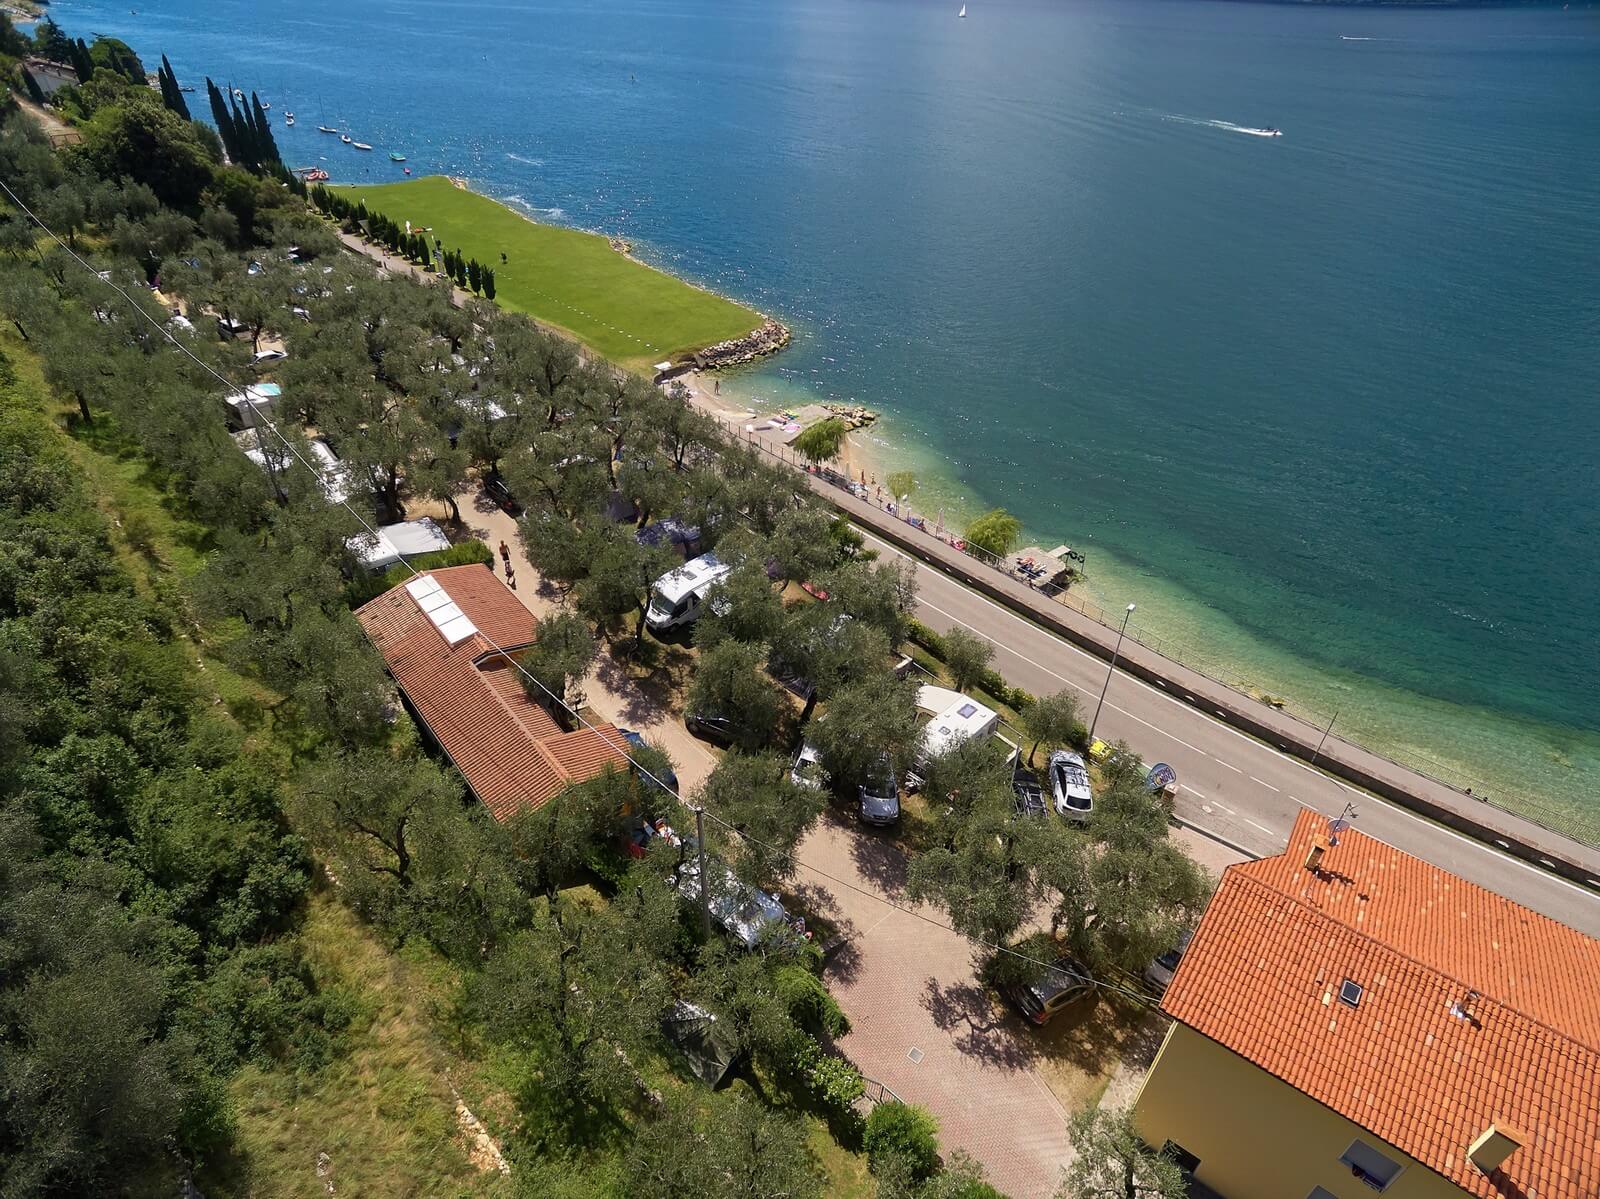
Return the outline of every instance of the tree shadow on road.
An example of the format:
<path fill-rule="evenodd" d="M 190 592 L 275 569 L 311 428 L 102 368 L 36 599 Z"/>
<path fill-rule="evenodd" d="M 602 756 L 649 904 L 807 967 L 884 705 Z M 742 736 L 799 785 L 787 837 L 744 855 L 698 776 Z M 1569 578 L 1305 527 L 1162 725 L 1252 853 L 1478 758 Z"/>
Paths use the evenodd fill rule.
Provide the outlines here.
<path fill-rule="evenodd" d="M 1041 1057 L 1039 1046 L 1019 1020 L 998 1008 L 985 988 L 973 979 L 945 985 L 931 976 L 926 981 L 921 1001 L 939 1029 L 952 1035 L 952 1043 L 960 1053 L 1007 1070 L 1031 1069 Z"/>
<path fill-rule="evenodd" d="M 849 828 L 852 860 L 856 868 L 865 879 L 891 897 L 898 898 L 902 895 L 906 884 L 909 860 L 905 851 L 887 835 L 859 825 Z M 842 826 L 846 824 L 845 818 L 834 816 Z"/>
<path fill-rule="evenodd" d="M 679 662 L 666 662 L 662 670 L 645 678 L 637 678 L 614 653 L 601 652 L 597 660 L 594 676 L 608 692 L 622 700 L 624 704 L 621 714 L 625 723 L 631 726 L 648 726 L 672 717 L 675 711 L 675 685 Z"/>

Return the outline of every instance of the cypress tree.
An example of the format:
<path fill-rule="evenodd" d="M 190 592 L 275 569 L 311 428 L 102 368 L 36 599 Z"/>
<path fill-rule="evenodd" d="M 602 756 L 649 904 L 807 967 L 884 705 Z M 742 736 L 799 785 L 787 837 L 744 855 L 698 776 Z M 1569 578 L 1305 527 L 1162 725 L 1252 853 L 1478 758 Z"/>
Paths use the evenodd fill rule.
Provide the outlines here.
<path fill-rule="evenodd" d="M 92 77 L 95 69 L 89 49 L 83 39 L 79 38 L 72 45 L 72 64 L 78 76 L 80 83 L 87 83 Z"/>
<path fill-rule="evenodd" d="M 45 104 L 46 98 L 36 79 L 25 67 L 21 67 L 22 82 L 32 101 L 41 106 Z"/>
<path fill-rule="evenodd" d="M 227 106 L 220 91 L 208 76 L 206 86 L 214 120 L 229 160 L 236 163 L 241 162 L 241 157 L 238 136 Z"/>
<path fill-rule="evenodd" d="M 179 83 L 171 66 L 165 55 L 162 55 L 162 64 L 171 93 L 171 99 L 167 106 L 185 120 L 193 120 Z"/>
<path fill-rule="evenodd" d="M 430 251 L 425 237 L 419 237 L 416 257 L 423 270 L 432 270 L 432 265 Z"/>
<path fill-rule="evenodd" d="M 495 273 L 494 268 L 483 268 L 483 293 L 486 298 L 492 301 L 496 296 Z"/>
<path fill-rule="evenodd" d="M 258 169 L 260 162 L 256 131 L 248 116 L 241 108 L 236 97 L 232 97 L 230 88 L 229 110 L 240 152 L 238 160 L 239 164 L 253 171 Z"/>
<path fill-rule="evenodd" d="M 252 90 L 250 103 L 253 113 L 253 120 L 256 130 L 261 163 L 267 164 L 280 162 L 281 158 L 266 110 L 262 106 L 256 93 Z"/>
<path fill-rule="evenodd" d="M 467 269 L 468 284 L 475 293 L 481 291 L 481 266 L 475 258 L 469 261 Z"/>

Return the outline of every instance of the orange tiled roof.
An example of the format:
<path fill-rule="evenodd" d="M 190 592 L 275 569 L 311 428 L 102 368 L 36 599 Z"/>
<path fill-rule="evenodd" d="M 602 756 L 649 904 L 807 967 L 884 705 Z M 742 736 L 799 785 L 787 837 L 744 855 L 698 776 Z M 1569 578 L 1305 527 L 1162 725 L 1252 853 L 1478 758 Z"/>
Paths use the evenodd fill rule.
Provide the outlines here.
<path fill-rule="evenodd" d="M 1489 1199 L 1596 1199 L 1600 1180 L 1600 942 L 1370 838 L 1347 829 L 1314 873 L 1303 869 L 1307 852 L 1326 827 L 1325 817 L 1303 811 L 1284 855 L 1228 869 L 1162 1004 L 1167 1013 L 1348 1118 L 1473 1194 Z M 1467 1160 L 1468 1145 L 1493 1123 L 1523 1129 L 1531 1138 L 1488 1177 Z M 1363 986 L 1359 1004 L 1352 1008 L 1337 998 L 1345 978 Z"/>
<path fill-rule="evenodd" d="M 626 768 L 622 737 L 610 724 L 564 733 L 545 709 L 525 696 L 519 675 L 493 647 L 515 652 L 535 641 L 536 620 L 512 591 L 486 567 L 474 565 L 428 571 L 476 630 L 452 646 L 405 586 L 399 585 L 360 608 L 355 615 L 379 650 L 396 682 L 482 802 L 502 822 L 521 810 L 539 807 L 574 782 L 593 777 L 607 767 Z"/>

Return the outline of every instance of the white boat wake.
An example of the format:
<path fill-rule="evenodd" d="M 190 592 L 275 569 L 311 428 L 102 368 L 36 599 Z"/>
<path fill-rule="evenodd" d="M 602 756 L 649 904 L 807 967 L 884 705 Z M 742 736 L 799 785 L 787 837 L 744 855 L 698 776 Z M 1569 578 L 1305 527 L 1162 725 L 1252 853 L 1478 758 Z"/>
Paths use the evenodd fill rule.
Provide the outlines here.
<path fill-rule="evenodd" d="M 535 167 L 544 165 L 542 159 L 524 157 L 512 152 L 507 152 L 506 157 L 511 160 Z"/>
<path fill-rule="evenodd" d="M 1281 131 L 1274 128 L 1247 127 L 1223 120 L 1191 118 L 1174 114 L 1166 114 L 1163 119 L 1175 122 L 1222 130 L 1223 131 L 1259 137 L 1270 138 L 1282 136 Z"/>

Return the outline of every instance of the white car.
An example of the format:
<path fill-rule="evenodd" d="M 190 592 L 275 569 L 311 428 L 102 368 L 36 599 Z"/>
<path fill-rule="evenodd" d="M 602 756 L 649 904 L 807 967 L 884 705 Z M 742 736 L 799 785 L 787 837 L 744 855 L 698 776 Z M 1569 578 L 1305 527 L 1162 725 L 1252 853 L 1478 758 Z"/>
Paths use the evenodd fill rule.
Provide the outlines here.
<path fill-rule="evenodd" d="M 826 790 L 829 784 L 828 774 L 822 766 L 819 752 L 807 742 L 801 746 L 793 761 L 790 776 L 792 782 L 797 786 L 812 790 Z"/>
<path fill-rule="evenodd" d="M 1048 775 L 1057 812 L 1066 818 L 1078 821 L 1087 821 L 1092 811 L 1093 799 L 1086 767 L 1083 758 L 1077 753 L 1066 750 L 1058 750 L 1051 754 L 1048 765 Z"/>
<path fill-rule="evenodd" d="M 266 349 L 252 354 L 252 363 L 257 366 L 284 360 L 288 357 L 286 351 L 279 349 Z"/>

